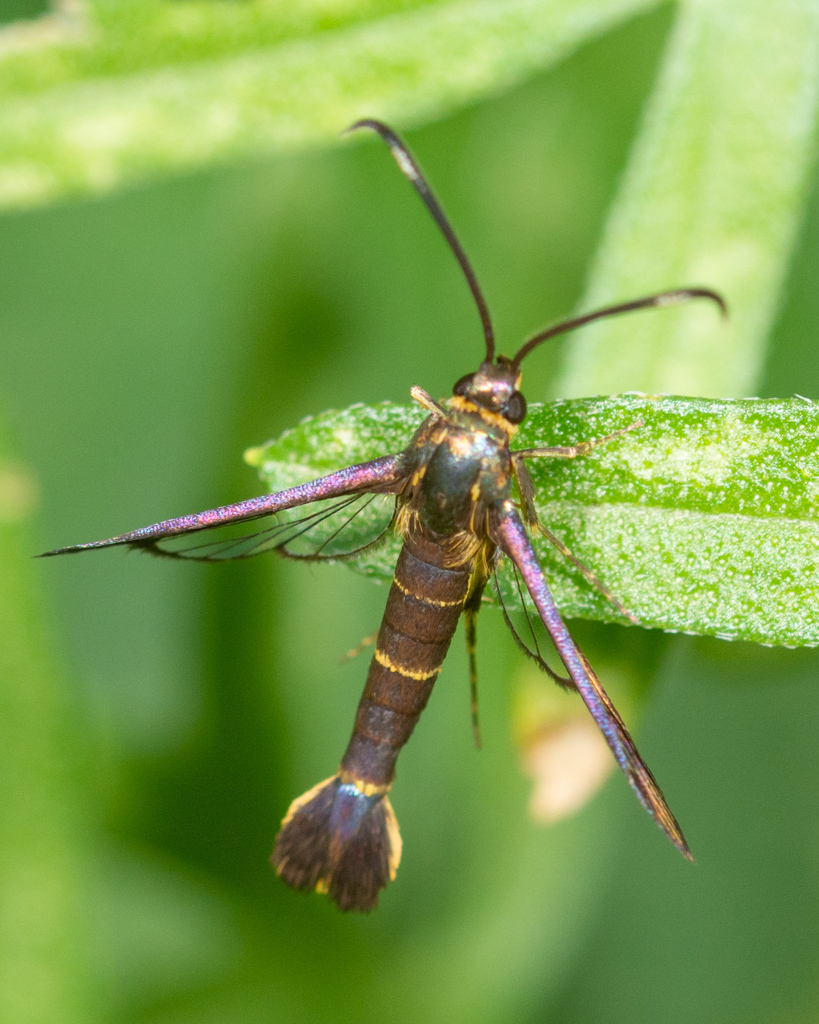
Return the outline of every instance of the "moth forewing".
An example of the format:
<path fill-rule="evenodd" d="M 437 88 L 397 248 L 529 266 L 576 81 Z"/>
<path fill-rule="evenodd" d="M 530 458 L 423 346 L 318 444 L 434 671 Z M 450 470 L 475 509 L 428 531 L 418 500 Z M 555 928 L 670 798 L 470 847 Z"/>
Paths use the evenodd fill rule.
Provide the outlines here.
<path fill-rule="evenodd" d="M 685 838 L 660 789 L 639 753 L 620 716 L 585 657 L 576 645 L 557 608 L 524 525 L 510 500 L 492 510 L 491 521 L 492 537 L 501 549 L 516 565 L 536 606 L 540 617 L 574 684 L 601 731 L 639 800 L 674 844 L 689 860 L 693 859 Z"/>
<path fill-rule="evenodd" d="M 248 523 L 315 502 L 361 494 L 398 493 L 403 487 L 407 476 L 402 455 L 388 455 L 377 459 L 350 466 L 315 480 L 280 491 L 194 514 L 166 520 L 108 539 L 67 546 L 45 552 L 40 557 L 78 553 L 84 551 L 126 545 L 173 557 L 188 557 L 196 561 L 197 554 L 166 550 L 160 545 L 164 541 L 240 523 Z M 248 557 L 243 549 L 219 559 L 206 554 L 200 560 L 209 561 Z M 239 543 L 232 538 L 226 543 Z M 248 553 L 258 554 L 263 548 Z"/>

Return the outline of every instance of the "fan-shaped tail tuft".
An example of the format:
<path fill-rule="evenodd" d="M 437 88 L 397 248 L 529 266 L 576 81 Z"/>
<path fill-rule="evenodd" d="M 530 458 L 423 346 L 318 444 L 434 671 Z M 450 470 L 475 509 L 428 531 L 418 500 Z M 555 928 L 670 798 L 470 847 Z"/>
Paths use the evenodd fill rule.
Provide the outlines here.
<path fill-rule="evenodd" d="M 401 857 L 401 839 L 396 819 L 388 798 L 384 793 L 366 794 L 353 783 L 345 783 L 336 775 L 314 787 L 291 804 L 275 842 L 271 861 L 277 873 L 287 884 L 296 889 L 326 892 L 342 910 L 369 911 L 377 906 L 380 891 L 394 878 Z"/>

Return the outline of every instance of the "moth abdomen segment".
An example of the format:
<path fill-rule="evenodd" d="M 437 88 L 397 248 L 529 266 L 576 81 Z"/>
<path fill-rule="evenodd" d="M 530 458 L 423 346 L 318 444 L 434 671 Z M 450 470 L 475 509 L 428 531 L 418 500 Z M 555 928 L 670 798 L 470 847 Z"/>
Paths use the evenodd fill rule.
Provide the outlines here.
<path fill-rule="evenodd" d="M 273 863 L 281 877 L 295 888 L 324 890 L 342 909 L 368 911 L 377 904 L 378 892 L 391 880 L 399 863 L 394 850 L 401 850 L 398 826 L 386 795 L 392 786 L 398 754 L 409 739 L 431 693 L 458 622 L 469 587 L 471 562 L 453 569 L 445 566 L 450 555 L 446 544 L 409 532 L 399 558 L 366 684 L 356 715 L 354 730 L 337 775 L 294 802 L 285 819 L 274 848 Z"/>
<path fill-rule="evenodd" d="M 343 774 L 369 784 L 388 786 L 392 783 L 398 754 L 411 735 L 418 718 L 426 705 L 455 630 L 469 586 L 471 564 L 448 569 L 446 545 L 411 531 L 407 536 L 399 558 L 351 741 L 340 766 Z"/>

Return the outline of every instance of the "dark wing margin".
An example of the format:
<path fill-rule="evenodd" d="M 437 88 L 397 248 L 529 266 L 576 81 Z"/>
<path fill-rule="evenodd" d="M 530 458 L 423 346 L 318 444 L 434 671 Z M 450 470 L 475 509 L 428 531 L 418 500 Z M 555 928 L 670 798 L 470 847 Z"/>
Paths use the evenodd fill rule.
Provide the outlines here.
<path fill-rule="evenodd" d="M 234 523 L 248 522 L 314 502 L 367 494 L 396 494 L 400 492 L 407 478 L 402 455 L 389 455 L 364 463 L 354 465 L 301 485 L 203 512 L 162 521 L 109 539 L 68 546 L 45 552 L 40 558 L 123 545 L 150 550 L 173 557 L 185 557 L 183 553 L 168 552 L 158 547 L 159 542 L 178 536 L 212 529 Z M 237 557 L 247 557 L 258 552 L 251 551 Z M 222 560 L 211 555 L 203 560 Z M 263 542 L 258 550 L 267 550 Z M 294 523 L 285 524 L 292 530 Z"/>
<path fill-rule="evenodd" d="M 335 561 L 347 559 L 374 547 L 386 536 L 394 519 L 396 498 L 393 494 L 364 492 L 336 499 L 325 499 L 272 514 L 271 519 L 238 521 L 218 525 L 204 532 L 205 541 L 199 533 L 174 535 L 137 546 L 153 555 L 169 559 L 210 563 L 243 560 L 271 551 L 292 559 L 316 561 Z M 258 528 L 258 522 L 271 524 Z"/>
<path fill-rule="evenodd" d="M 621 718 L 586 659 L 573 640 L 559 613 L 523 523 L 511 501 L 507 500 L 495 507 L 490 514 L 491 538 L 516 565 L 534 601 L 540 616 L 571 678 L 607 742 L 633 790 L 644 807 L 681 853 L 689 860 L 693 858 L 681 829 L 648 767 L 641 757 Z"/>

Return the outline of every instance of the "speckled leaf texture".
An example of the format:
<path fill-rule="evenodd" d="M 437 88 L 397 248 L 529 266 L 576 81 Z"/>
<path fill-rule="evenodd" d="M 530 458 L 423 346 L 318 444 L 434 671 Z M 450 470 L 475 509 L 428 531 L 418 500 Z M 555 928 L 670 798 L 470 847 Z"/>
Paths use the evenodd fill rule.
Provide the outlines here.
<path fill-rule="evenodd" d="M 513 447 L 566 444 L 606 435 L 640 421 L 643 426 L 578 460 L 530 460 L 540 518 L 645 626 L 781 645 L 819 644 L 819 408 L 804 400 L 713 400 L 627 395 L 613 398 L 573 400 L 533 407 Z M 247 457 L 272 490 L 404 447 L 423 413 L 387 404 L 373 408 L 360 406 L 311 418 L 267 446 L 251 450 Z M 568 616 L 623 622 L 613 607 L 544 538 L 534 540 L 561 609 Z M 389 581 L 397 552 L 396 539 L 352 562 L 361 571 Z M 516 591 L 505 569 L 503 598 L 514 608 Z M 368 536 L 368 522 L 362 518 L 355 524 L 363 540 Z"/>

